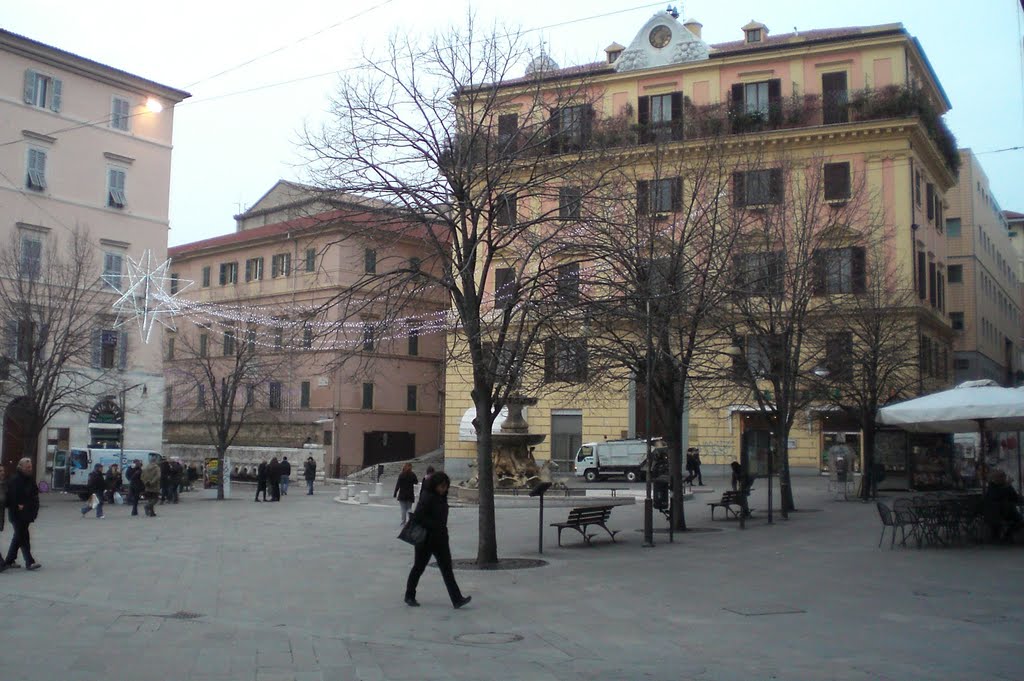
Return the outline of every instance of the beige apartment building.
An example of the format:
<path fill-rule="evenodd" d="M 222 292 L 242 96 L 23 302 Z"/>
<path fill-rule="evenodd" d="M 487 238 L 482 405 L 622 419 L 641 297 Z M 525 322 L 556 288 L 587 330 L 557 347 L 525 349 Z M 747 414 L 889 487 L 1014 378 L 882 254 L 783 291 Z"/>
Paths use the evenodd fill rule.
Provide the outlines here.
<path fill-rule="evenodd" d="M 991 191 L 988 179 L 976 156 L 968 149 L 960 149 L 962 163 L 957 186 L 948 195 L 950 207 L 946 221 L 946 234 L 948 246 L 948 306 L 951 324 L 956 334 L 954 343 L 954 369 L 956 382 L 974 379 L 993 379 L 1004 385 L 1013 385 L 1016 373 L 1020 368 L 1020 343 L 1024 333 L 1022 311 L 1022 282 L 1019 255 L 1012 245 L 1010 224 Z"/>
<path fill-rule="evenodd" d="M 97 269 L 90 285 L 109 289 L 110 305 L 115 300 L 114 287 L 121 285 L 130 258 L 138 260 L 148 251 L 155 263 L 166 259 L 174 105 L 188 97 L 188 93 L 0 29 L 0 236 L 4 248 L 17 249 L 22 262 L 46 263 L 48 254 L 67 247 L 68 237 L 75 229 L 87 231 Z M 135 325 L 115 326 L 116 313 L 103 302 L 92 335 L 92 367 L 84 367 L 81 380 L 89 380 L 89 393 L 73 408 L 63 408 L 50 419 L 34 446 L 20 438 L 17 406 L 22 397 L 8 379 L 4 392 L 3 465 L 10 469 L 21 455 L 35 457 L 37 476 L 44 480 L 48 454 L 59 448 L 112 445 L 123 439 L 125 448 L 157 449 L 161 446 L 163 381 L 160 330 L 155 328 L 147 345 Z M 19 363 L 17 320 L 6 320 L 6 360 Z"/>
<path fill-rule="evenodd" d="M 243 398 L 253 403 L 235 441 L 236 445 L 294 447 L 309 443 L 326 447 L 328 474 L 345 473 L 371 464 L 408 458 L 429 452 L 441 445 L 444 333 L 420 331 L 419 320 L 428 320 L 447 309 L 445 298 L 431 299 L 428 293 L 401 313 L 409 318 L 405 329 L 383 333 L 375 331 L 378 314 L 372 301 L 349 301 L 348 306 L 361 309 L 356 321 L 334 299 L 365 274 L 425 260 L 422 246 L 412 239 L 373 238 L 374 230 L 392 220 L 381 205 L 346 196 L 325 198 L 310 187 L 281 180 L 246 211 L 236 216 L 236 232 L 170 248 L 174 284 L 181 298 L 200 307 L 183 307 L 176 319 L 177 331 L 168 338 L 165 371 L 169 387 L 164 404 L 168 441 L 177 444 L 211 444 L 200 409 L 206 398 L 188 378 L 189 366 L 195 362 L 196 343 L 186 346 L 186 334 L 201 334 L 204 353 L 228 355 L 239 323 L 244 324 L 266 371 L 273 375 L 252 377 L 267 386 Z M 349 325 L 343 335 L 322 330 L 345 317 Z M 297 321 L 318 311 L 317 321 Z"/>
<path fill-rule="evenodd" d="M 1015 262 L 1015 270 L 1019 281 L 1024 283 L 1024 214 L 1015 211 L 1003 210 L 1003 217 L 1007 220 L 1009 238 L 1012 251 L 1011 256 Z M 1024 325 L 1022 325 L 1021 334 L 1017 343 L 1018 356 L 1017 371 L 1015 375 L 1015 384 L 1024 386 Z M 1018 303 L 1019 308 L 1024 310 L 1024 287 L 1023 285 Z"/>

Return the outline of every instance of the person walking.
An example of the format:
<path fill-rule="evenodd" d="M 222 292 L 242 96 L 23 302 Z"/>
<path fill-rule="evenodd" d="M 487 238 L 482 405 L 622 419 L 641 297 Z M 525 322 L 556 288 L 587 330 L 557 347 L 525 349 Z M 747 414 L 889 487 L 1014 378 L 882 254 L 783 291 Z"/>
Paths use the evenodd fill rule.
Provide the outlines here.
<path fill-rule="evenodd" d="M 4 530 L 5 516 L 4 510 L 6 509 L 6 486 L 7 488 L 6 469 L 0 464 L 0 532 Z"/>
<path fill-rule="evenodd" d="M 160 474 L 161 472 L 159 487 L 160 485 L 160 505 L 170 501 L 171 497 L 170 491 L 171 471 L 170 461 L 163 458 L 159 464 Z"/>
<path fill-rule="evenodd" d="M 123 477 L 119 465 L 115 463 L 111 465 L 108 469 L 106 477 L 107 499 L 110 503 L 115 503 L 115 494 L 119 493 L 123 485 Z"/>
<path fill-rule="evenodd" d="M 263 501 L 267 501 L 267 489 L 268 479 L 267 464 L 265 461 L 261 461 L 257 468 L 257 485 L 256 494 L 254 499 L 255 503 L 260 501 L 260 494 L 262 493 L 263 497 Z"/>
<path fill-rule="evenodd" d="M 283 458 L 279 465 L 281 471 L 280 482 L 281 495 L 287 495 L 288 487 L 290 483 L 291 465 L 287 457 L 283 457 Z"/>
<path fill-rule="evenodd" d="M 104 497 L 106 496 L 107 484 L 103 471 L 102 464 L 97 463 L 88 478 L 87 485 L 87 491 L 91 493 L 91 496 L 96 498 L 95 510 L 97 519 L 101 519 L 104 517 L 103 510 Z M 91 501 L 81 508 L 81 517 L 85 517 L 92 508 Z"/>
<path fill-rule="evenodd" d="M 423 494 L 428 482 L 435 472 L 433 465 L 428 465 L 424 472 L 424 476 L 421 482 L 421 487 L 419 495 L 419 498 L 422 498 Z"/>
<path fill-rule="evenodd" d="M 131 516 L 138 516 L 138 503 L 144 492 L 145 486 L 141 478 L 142 468 L 141 460 L 137 459 L 133 461 L 133 467 L 128 470 L 127 475 L 129 483 L 129 492 L 131 499 L 132 507 Z"/>
<path fill-rule="evenodd" d="M 27 570 L 36 570 L 42 566 L 32 556 L 29 526 L 37 519 L 39 508 L 39 491 L 33 475 L 32 459 L 26 457 L 19 461 L 16 472 L 7 483 L 5 502 L 8 510 L 8 516 L 13 529 L 13 537 L 6 558 L 0 567 L 0 571 L 19 566 L 16 561 L 18 551 L 21 551 Z"/>
<path fill-rule="evenodd" d="M 701 467 L 701 462 L 699 448 L 692 448 L 693 456 L 693 465 L 694 467 L 693 472 L 698 482 L 698 486 L 703 486 Z"/>
<path fill-rule="evenodd" d="M 280 463 L 276 457 L 272 457 L 271 461 L 267 466 L 267 475 L 271 496 L 270 502 L 279 502 L 281 495 L 280 486 L 281 472 Z"/>
<path fill-rule="evenodd" d="M 316 462 L 310 455 L 304 463 L 304 478 L 307 484 L 307 495 L 313 495 L 313 490 L 316 473 Z"/>
<path fill-rule="evenodd" d="M 685 468 L 688 474 L 686 478 L 683 481 L 684 484 L 692 484 L 692 482 L 695 477 L 695 467 L 692 447 L 686 450 L 685 459 Z"/>
<path fill-rule="evenodd" d="M 146 517 L 156 517 L 155 506 L 161 495 L 162 467 L 155 457 L 150 459 L 150 463 L 145 466 L 140 473 L 140 478 L 144 486 L 144 493 L 145 500 L 144 509 Z"/>
<path fill-rule="evenodd" d="M 407 580 L 404 602 L 411 607 L 419 607 L 419 603 L 416 599 L 416 592 L 419 580 L 433 554 L 439 568 L 454 608 L 460 609 L 471 601 L 471 596 L 464 596 L 460 591 L 453 572 L 447 523 L 449 509 L 447 501 L 447 495 L 451 480 L 445 473 L 439 472 L 432 475 L 424 485 L 414 516 L 415 520 L 426 529 L 426 539 L 415 547 L 415 559 Z"/>
<path fill-rule="evenodd" d="M 416 497 L 414 487 L 419 480 L 413 471 L 411 463 L 405 463 L 397 479 L 393 495 L 399 502 L 401 513 L 401 525 L 405 525 L 409 513 L 416 501 Z"/>

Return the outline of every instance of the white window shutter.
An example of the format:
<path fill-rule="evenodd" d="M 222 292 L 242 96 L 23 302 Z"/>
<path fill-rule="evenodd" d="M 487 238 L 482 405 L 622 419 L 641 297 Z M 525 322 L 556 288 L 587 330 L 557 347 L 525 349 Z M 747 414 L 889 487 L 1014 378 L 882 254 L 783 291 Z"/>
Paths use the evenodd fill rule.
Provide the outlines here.
<path fill-rule="evenodd" d="M 31 69 L 27 69 L 25 72 L 24 85 L 24 102 L 27 104 L 34 104 L 35 100 L 37 79 L 37 73 Z"/>
<path fill-rule="evenodd" d="M 62 94 L 62 81 L 55 78 L 52 81 L 52 89 L 50 107 L 54 112 L 61 112 Z"/>

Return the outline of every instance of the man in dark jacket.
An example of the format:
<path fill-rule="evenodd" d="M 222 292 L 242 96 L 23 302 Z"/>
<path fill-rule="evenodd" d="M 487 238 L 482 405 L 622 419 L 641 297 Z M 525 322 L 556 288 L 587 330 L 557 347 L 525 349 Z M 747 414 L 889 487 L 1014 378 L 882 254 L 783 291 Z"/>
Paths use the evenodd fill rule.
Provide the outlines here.
<path fill-rule="evenodd" d="M 138 503 L 143 494 L 145 487 L 141 477 L 142 468 L 142 464 L 141 460 L 137 459 L 133 463 L 133 467 L 127 470 L 127 474 L 129 485 L 129 492 L 131 496 L 132 509 L 131 516 L 138 516 Z"/>
<path fill-rule="evenodd" d="M 95 507 L 96 513 L 96 518 L 100 519 L 104 517 L 103 510 L 103 502 L 107 487 L 102 464 L 97 463 L 89 476 L 87 483 L 87 491 L 97 498 Z M 83 518 L 93 508 L 88 503 L 81 508 L 81 514 Z"/>
<path fill-rule="evenodd" d="M 310 455 L 307 459 L 304 465 L 304 478 L 307 484 L 307 495 L 313 495 L 313 491 L 316 474 L 316 462 Z"/>
<path fill-rule="evenodd" d="M 280 501 L 280 489 L 281 469 L 280 464 L 276 457 L 273 457 L 267 467 L 267 475 L 270 488 L 271 497 L 270 501 L 275 502 Z"/>
<path fill-rule="evenodd" d="M 170 495 L 171 471 L 170 461 L 165 458 L 159 463 L 160 477 L 160 504 L 163 504 L 171 499 Z"/>
<path fill-rule="evenodd" d="M 279 465 L 281 471 L 280 482 L 280 488 L 281 494 L 286 495 L 290 481 L 291 465 L 286 456 L 283 458 Z"/>
<path fill-rule="evenodd" d="M 22 458 L 19 462 L 16 473 L 8 482 L 6 496 L 8 515 L 14 532 L 8 553 L 0 569 L 2 571 L 12 567 L 18 567 L 15 559 L 20 548 L 27 570 L 35 570 L 42 566 L 34 560 L 31 552 L 29 526 L 37 518 L 39 509 L 39 491 L 33 476 L 33 466 L 31 458 Z"/>
<path fill-rule="evenodd" d="M 256 495 L 254 501 L 259 502 L 261 492 L 263 496 L 263 502 L 268 500 L 266 499 L 268 478 L 267 465 L 266 461 L 261 461 L 257 468 L 257 484 Z"/>

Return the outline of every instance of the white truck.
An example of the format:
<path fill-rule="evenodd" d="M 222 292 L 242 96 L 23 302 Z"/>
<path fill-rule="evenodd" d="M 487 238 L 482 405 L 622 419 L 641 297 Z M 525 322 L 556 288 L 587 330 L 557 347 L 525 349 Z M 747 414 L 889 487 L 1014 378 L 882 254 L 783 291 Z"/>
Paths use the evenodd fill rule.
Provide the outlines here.
<path fill-rule="evenodd" d="M 76 448 L 68 450 L 59 450 L 54 454 L 51 484 L 53 490 L 78 494 L 83 500 L 88 499 L 88 477 L 96 463 L 103 464 L 105 473 L 111 464 L 118 464 L 123 475 L 136 459 L 142 460 L 143 465 L 149 463 L 151 457 L 155 457 L 159 461 L 161 457 L 159 453 L 149 450 L 88 448 Z"/>
<path fill-rule="evenodd" d="M 643 439 L 626 439 L 624 440 L 611 440 L 583 444 L 578 451 L 575 460 L 575 475 L 593 483 L 606 477 L 623 476 L 629 482 L 645 480 L 647 468 L 647 441 Z M 652 438 L 651 443 L 652 462 L 651 460 L 652 475 L 657 476 L 667 472 L 668 468 L 668 452 L 664 441 L 659 438 Z"/>

